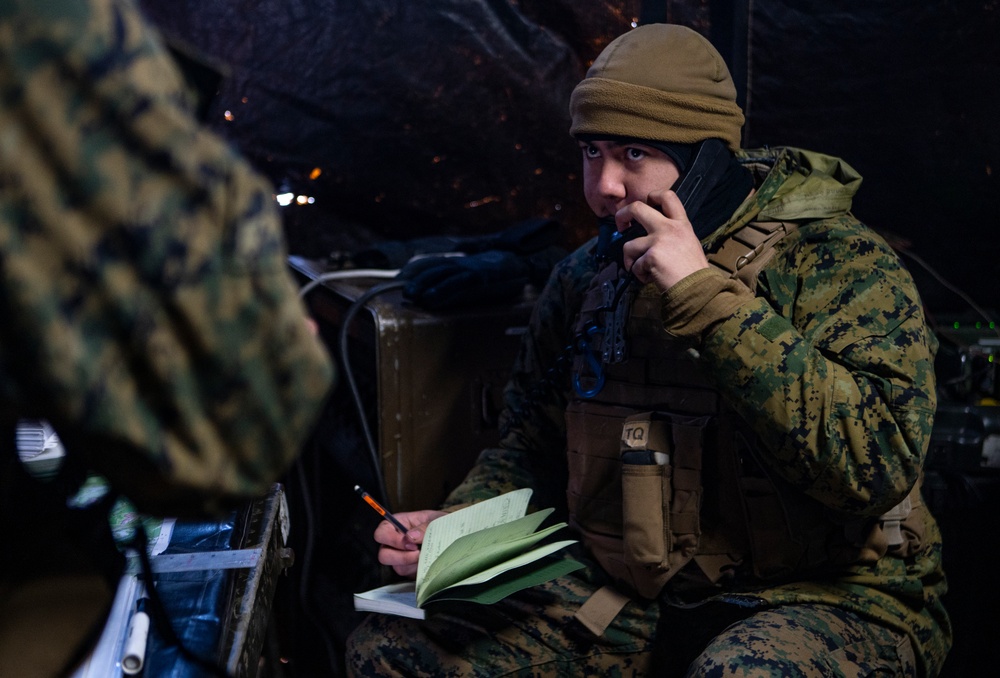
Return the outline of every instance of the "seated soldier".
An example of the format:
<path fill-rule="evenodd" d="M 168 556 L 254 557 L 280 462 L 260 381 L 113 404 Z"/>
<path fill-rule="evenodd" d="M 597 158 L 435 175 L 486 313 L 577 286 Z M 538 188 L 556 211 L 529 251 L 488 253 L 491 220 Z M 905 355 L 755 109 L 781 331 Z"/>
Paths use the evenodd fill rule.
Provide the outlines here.
<path fill-rule="evenodd" d="M 488 606 L 451 607 L 422 621 L 371 614 L 349 639 L 346 661 L 352 675 L 755 675 L 778 676 L 937 675 L 950 645 L 950 625 L 940 599 L 945 590 L 939 530 L 920 500 L 920 479 L 935 409 L 933 358 L 936 347 L 913 282 L 888 244 L 849 212 L 861 178 L 842 160 L 799 149 L 741 150 L 743 116 L 729 72 L 716 50 L 698 33 L 676 25 L 647 25 L 619 37 L 602 52 L 571 97 L 572 132 L 581 149 L 586 200 L 596 215 L 634 238 L 613 242 L 605 233 L 556 266 L 538 302 L 506 393 L 501 444 L 485 451 L 442 509 L 529 486 L 537 506 L 558 506 L 581 541 L 575 557 L 588 567 Z M 383 522 L 376 531 L 380 562 L 413 577 L 424 530 L 443 511 L 425 510 L 396 515 L 409 529 L 405 536 Z M 621 440 L 626 421 L 663 441 L 655 448 L 634 450 Z M 574 361 L 569 374 L 549 371 L 568 357 Z"/>

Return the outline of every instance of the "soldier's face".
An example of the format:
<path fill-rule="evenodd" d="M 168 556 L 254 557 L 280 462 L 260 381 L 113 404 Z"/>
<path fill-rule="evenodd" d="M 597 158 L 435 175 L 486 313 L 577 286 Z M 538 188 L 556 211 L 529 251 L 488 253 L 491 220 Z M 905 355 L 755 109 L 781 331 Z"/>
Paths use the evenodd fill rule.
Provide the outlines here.
<path fill-rule="evenodd" d="M 598 140 L 580 143 L 583 164 L 584 192 L 588 204 L 598 217 L 610 216 L 623 206 L 635 201 L 646 201 L 651 192 L 671 188 L 679 176 L 678 166 L 665 153 L 647 145 L 631 142 Z"/>

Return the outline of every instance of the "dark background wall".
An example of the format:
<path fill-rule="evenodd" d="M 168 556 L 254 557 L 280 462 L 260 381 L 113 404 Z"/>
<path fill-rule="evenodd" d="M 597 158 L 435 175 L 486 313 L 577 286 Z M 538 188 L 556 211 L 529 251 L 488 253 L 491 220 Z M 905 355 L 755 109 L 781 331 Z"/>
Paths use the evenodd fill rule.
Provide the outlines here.
<path fill-rule="evenodd" d="M 570 241 L 583 240 L 592 225 L 580 194 L 577 151 L 566 134 L 568 93 L 605 43 L 637 22 L 665 20 L 688 25 L 708 36 L 728 59 L 748 114 L 744 146 L 795 145 L 842 156 L 866 177 L 854 211 L 984 308 L 999 306 L 1000 238 L 995 237 L 1000 213 L 1000 4 L 994 0 L 865 1 L 779 0 L 348 0 L 141 0 L 158 26 L 229 67 L 208 118 L 284 189 L 314 197 L 314 204 L 286 209 L 290 244 L 296 252 L 318 257 L 375 240 L 446 232 L 490 232 L 527 216 L 542 214 L 564 221 Z M 965 313 L 970 305 L 927 272 L 916 273 L 929 306 L 945 315 Z"/>
<path fill-rule="evenodd" d="M 915 3 L 904 0 L 833 2 L 818 0 L 768 0 L 751 3 L 746 59 L 748 124 L 745 131 L 748 145 L 799 145 L 841 156 L 866 178 L 855 203 L 856 215 L 895 239 L 898 250 L 917 256 L 982 305 L 996 309 L 1000 298 L 1000 125 L 1000 3 L 939 0 Z M 911 255 L 909 259 L 928 304 L 942 313 L 964 310 L 964 301 L 921 270 Z"/>

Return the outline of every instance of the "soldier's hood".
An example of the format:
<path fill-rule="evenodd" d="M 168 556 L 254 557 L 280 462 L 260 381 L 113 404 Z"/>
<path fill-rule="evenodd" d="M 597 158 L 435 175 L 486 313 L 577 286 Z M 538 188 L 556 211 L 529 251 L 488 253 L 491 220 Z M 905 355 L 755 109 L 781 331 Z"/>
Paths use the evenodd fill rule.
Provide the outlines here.
<path fill-rule="evenodd" d="M 707 239 L 714 240 L 752 219 L 760 221 L 806 221 L 835 217 L 850 212 L 853 198 L 862 182 L 862 176 L 845 161 L 829 155 L 791 147 L 778 147 L 764 149 L 740 150 L 737 157 L 754 173 L 756 192 L 737 211 L 732 221 Z"/>

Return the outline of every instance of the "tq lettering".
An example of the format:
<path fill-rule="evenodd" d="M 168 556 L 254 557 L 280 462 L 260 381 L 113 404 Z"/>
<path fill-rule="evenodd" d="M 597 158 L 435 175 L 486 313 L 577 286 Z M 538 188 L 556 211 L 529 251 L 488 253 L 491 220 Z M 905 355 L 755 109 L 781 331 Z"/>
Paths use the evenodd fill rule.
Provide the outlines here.
<path fill-rule="evenodd" d="M 623 427 L 622 439 L 622 443 L 629 447 L 635 447 L 643 445 L 647 438 L 647 424 L 645 422 L 637 424 L 630 424 Z"/>

